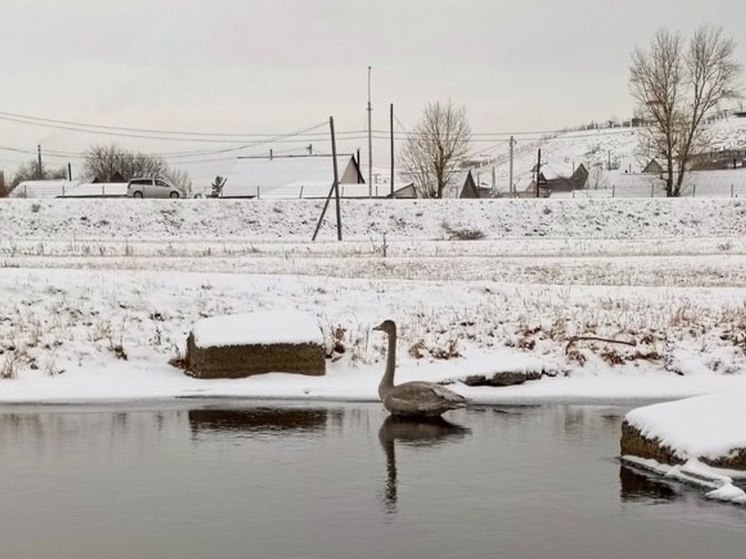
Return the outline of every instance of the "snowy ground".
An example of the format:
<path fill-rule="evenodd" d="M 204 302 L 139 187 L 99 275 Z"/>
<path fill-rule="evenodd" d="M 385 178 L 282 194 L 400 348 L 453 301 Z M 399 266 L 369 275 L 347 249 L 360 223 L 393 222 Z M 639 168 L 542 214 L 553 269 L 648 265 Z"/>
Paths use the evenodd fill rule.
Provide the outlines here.
<path fill-rule="evenodd" d="M 537 200 L 346 202 L 343 208 L 344 243 L 336 243 L 330 214 L 316 243 L 309 242 L 322 204 L 308 201 L 138 200 L 0 200 L 0 374 L 0 402 L 50 402 L 216 396 L 316 399 L 374 400 L 383 364 L 384 339 L 370 328 L 388 316 L 400 325 L 398 380 L 423 379 L 447 381 L 474 374 L 521 370 L 545 373 L 543 379 L 508 388 L 470 388 L 457 382 L 453 388 L 482 404 L 504 402 L 658 400 L 722 391 L 746 390 L 746 209 L 738 200 Z M 298 310 L 317 316 L 331 358 L 325 378 L 273 374 L 239 380 L 211 381 L 188 378 L 168 363 L 183 355 L 187 335 L 196 320 L 222 314 L 262 311 L 281 313 Z M 637 342 L 636 347 L 583 339 L 567 347 L 572 336 L 590 336 Z M 448 240 L 453 231 L 483 233 L 482 241 Z"/>

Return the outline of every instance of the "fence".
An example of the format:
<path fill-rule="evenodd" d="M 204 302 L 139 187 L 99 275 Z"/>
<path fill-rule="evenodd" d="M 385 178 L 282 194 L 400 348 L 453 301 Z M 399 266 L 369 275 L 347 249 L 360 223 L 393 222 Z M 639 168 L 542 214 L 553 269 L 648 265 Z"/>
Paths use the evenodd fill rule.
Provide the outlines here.
<path fill-rule="evenodd" d="M 641 184 L 639 185 L 626 185 L 622 187 L 612 186 L 611 188 L 587 190 L 576 190 L 569 192 L 561 192 L 553 193 L 551 197 L 557 198 L 666 198 L 666 191 L 664 186 Z M 713 184 L 707 185 L 687 184 L 682 187 L 680 196 L 685 197 L 716 198 L 746 198 L 746 184 L 736 184 Z"/>

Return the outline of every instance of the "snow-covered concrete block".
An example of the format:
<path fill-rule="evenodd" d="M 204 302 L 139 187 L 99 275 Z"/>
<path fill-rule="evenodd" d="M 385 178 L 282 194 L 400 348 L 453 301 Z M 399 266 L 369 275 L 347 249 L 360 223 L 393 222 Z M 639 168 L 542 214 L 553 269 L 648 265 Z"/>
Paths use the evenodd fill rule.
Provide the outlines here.
<path fill-rule="evenodd" d="M 219 316 L 204 319 L 195 323 L 187 341 L 186 365 L 188 374 L 200 378 L 240 378 L 268 372 L 284 372 L 318 376 L 325 374 L 325 353 L 322 333 L 315 318 L 306 314 L 294 312 L 259 312 L 253 313 Z"/>

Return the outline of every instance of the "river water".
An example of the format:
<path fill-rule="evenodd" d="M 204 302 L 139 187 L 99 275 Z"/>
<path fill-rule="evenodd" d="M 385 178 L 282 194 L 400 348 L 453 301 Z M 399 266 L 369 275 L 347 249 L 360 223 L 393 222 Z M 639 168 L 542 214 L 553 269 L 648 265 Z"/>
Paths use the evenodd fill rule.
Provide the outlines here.
<path fill-rule="evenodd" d="M 746 508 L 706 501 L 699 490 L 659 480 L 622 467 L 617 459 L 622 407 L 570 406 L 480 408 L 447 414 L 448 422 L 396 422 L 377 405 L 298 405 L 223 401 L 199 404 L 191 402 L 129 407 L 0 407 L 0 557 L 5 558 L 279 558 L 575 558 L 741 558 L 746 542 Z"/>

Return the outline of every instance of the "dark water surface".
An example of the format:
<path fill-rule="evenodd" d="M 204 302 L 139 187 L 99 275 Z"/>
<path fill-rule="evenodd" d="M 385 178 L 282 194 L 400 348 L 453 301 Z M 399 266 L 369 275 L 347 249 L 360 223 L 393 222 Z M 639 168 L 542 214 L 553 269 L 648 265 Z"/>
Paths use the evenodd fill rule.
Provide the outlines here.
<path fill-rule="evenodd" d="M 191 409 L 165 404 L 158 409 L 69 407 L 48 408 L 0 407 L 0 558 L 72 558 L 394 558 L 741 558 L 746 556 L 746 508 L 705 501 L 698 490 L 650 478 L 621 467 L 617 460 L 620 423 L 625 408 L 576 406 L 486 408 L 447 415 L 451 423 L 403 423 L 390 420 L 378 405 L 300 406 L 222 402 Z"/>

